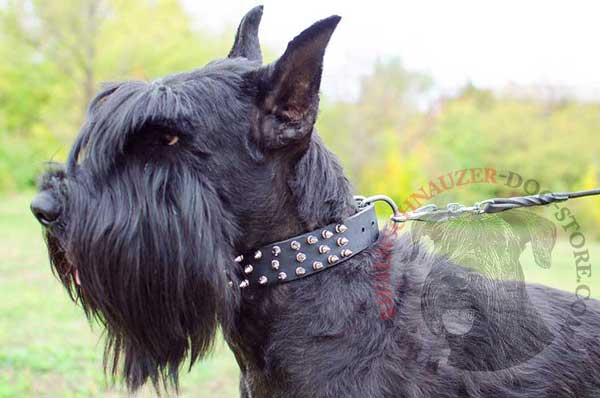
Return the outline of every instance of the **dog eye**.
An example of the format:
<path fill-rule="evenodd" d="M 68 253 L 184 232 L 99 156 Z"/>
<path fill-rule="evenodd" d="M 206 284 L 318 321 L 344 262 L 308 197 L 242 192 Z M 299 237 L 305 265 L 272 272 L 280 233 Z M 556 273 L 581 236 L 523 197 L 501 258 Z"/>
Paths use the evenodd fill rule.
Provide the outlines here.
<path fill-rule="evenodd" d="M 165 134 L 161 136 L 161 143 L 168 146 L 172 146 L 176 144 L 179 140 L 179 136 L 174 134 Z"/>

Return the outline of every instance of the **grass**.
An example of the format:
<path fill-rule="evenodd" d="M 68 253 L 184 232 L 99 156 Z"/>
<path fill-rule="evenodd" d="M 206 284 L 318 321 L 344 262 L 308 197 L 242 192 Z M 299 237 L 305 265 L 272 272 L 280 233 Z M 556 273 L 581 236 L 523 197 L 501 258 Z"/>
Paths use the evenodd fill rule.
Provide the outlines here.
<path fill-rule="evenodd" d="M 107 386 L 101 368 L 102 345 L 99 328 L 91 329 L 80 310 L 71 303 L 62 288 L 51 274 L 41 236 L 40 228 L 29 213 L 28 200 L 34 194 L 22 194 L 0 198 L 0 398 L 51 397 L 126 397 L 127 393 L 122 387 Z M 181 397 L 239 397 L 237 385 L 239 371 L 231 354 L 223 343 L 219 343 L 213 356 L 195 365 L 191 372 L 182 376 Z M 534 264 L 530 248 L 524 253 L 521 259 L 527 282 L 537 282 L 574 292 L 576 279 L 572 250 L 566 241 L 560 240 L 553 252 L 552 269 L 544 270 Z M 588 282 L 596 299 L 600 297 L 600 280 L 600 272 L 593 272 L 594 276 Z M 591 262 L 600 256 L 600 243 L 589 243 Z M 155 396 L 151 388 L 145 388 L 137 395 L 141 398 Z"/>

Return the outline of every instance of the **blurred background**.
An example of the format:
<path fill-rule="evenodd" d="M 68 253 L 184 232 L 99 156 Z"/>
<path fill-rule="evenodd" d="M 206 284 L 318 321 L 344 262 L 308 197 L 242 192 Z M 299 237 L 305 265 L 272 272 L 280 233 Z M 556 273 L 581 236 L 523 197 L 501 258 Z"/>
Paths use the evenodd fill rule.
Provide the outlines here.
<path fill-rule="evenodd" d="M 275 60 L 289 40 L 316 20 L 336 13 L 344 17 L 332 39 L 325 59 L 319 132 L 341 159 L 359 194 L 386 193 L 400 202 L 431 179 L 455 169 L 486 167 L 515 171 L 553 191 L 588 189 L 600 186 L 600 53 L 598 49 L 600 3 L 585 1 L 418 1 L 295 1 L 267 0 L 260 32 L 266 63 Z M 63 161 L 84 117 L 86 105 L 103 81 L 130 79 L 150 80 L 173 72 L 193 69 L 228 53 L 239 18 L 256 3 L 252 1 L 138 0 L 0 0 L 0 397 L 125 397 L 123 388 L 106 384 L 101 369 L 101 330 L 90 327 L 51 275 L 39 229 L 27 209 L 37 178 L 47 160 Z M 233 397 L 237 395 L 237 368 L 226 347 L 220 342 L 213 357 L 196 365 L 182 380 L 181 397 Z M 527 280 L 574 291 L 576 278 L 573 254 L 561 227 L 551 270 L 541 270 L 532 263 L 530 251 L 522 257 Z M 592 260 L 600 255 L 600 199 L 582 199 L 569 204 L 583 229 Z M 438 205 L 453 201 L 470 202 L 492 196 L 522 195 L 524 191 L 500 185 L 476 184 L 435 197 Z M 600 279 L 593 274 L 589 284 L 599 286 Z M 154 396 L 147 388 L 139 396 Z M 551 220 L 552 211 L 542 210 Z"/>

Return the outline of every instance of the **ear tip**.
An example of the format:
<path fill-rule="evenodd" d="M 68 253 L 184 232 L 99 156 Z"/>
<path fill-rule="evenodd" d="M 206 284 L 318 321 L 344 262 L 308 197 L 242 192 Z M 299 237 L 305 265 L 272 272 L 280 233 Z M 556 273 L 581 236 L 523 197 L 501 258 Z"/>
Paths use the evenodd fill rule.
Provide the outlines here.
<path fill-rule="evenodd" d="M 337 25 L 342 18 L 338 15 L 333 15 L 331 16 L 316 22 L 308 28 L 303 31 L 288 43 L 288 46 L 282 58 L 286 58 L 295 49 L 316 43 L 317 44 L 315 48 L 320 48 L 323 53 Z"/>
<path fill-rule="evenodd" d="M 340 15 L 335 14 L 331 16 L 326 19 L 331 20 L 337 25 L 342 18 Z"/>
<path fill-rule="evenodd" d="M 324 37 L 327 42 L 331 36 L 336 28 L 341 18 L 339 15 L 333 15 L 326 18 L 318 21 L 311 26 L 300 34 L 294 41 L 302 37 L 306 39 L 320 37 Z"/>
<path fill-rule="evenodd" d="M 258 5 L 253 8 L 249 11 L 248 12 L 245 17 L 246 19 L 256 23 L 256 22 L 260 22 L 261 17 L 262 18 L 264 7 L 263 5 Z"/>
<path fill-rule="evenodd" d="M 233 46 L 228 55 L 228 58 L 243 57 L 253 61 L 262 61 L 262 56 L 258 36 L 259 26 L 262 18 L 263 10 L 263 5 L 258 5 L 247 12 L 242 19 L 238 27 Z"/>
<path fill-rule="evenodd" d="M 315 25 L 320 25 L 326 27 L 330 29 L 335 29 L 341 19 L 341 16 L 337 15 L 333 15 L 331 16 L 326 18 L 322 20 L 317 22 Z"/>
<path fill-rule="evenodd" d="M 250 13 L 255 14 L 263 15 L 262 14 L 264 9 L 264 5 L 261 4 L 256 6 L 250 10 Z"/>

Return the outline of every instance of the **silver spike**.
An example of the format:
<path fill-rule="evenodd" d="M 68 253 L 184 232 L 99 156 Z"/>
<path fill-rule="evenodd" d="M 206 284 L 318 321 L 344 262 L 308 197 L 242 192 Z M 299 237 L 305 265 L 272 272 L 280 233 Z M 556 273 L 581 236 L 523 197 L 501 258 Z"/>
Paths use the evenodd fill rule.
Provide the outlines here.
<path fill-rule="evenodd" d="M 331 265 L 332 264 L 338 261 L 339 259 L 339 257 L 335 255 L 331 255 L 329 256 L 328 257 L 328 261 Z"/>
<path fill-rule="evenodd" d="M 329 252 L 330 250 L 329 246 L 325 245 L 321 245 L 320 247 L 319 245 L 319 253 L 321 254 L 325 254 Z"/>
<path fill-rule="evenodd" d="M 337 233 L 343 233 L 347 231 L 348 227 L 343 224 L 340 224 L 336 225 L 335 229 Z"/>
<path fill-rule="evenodd" d="M 255 259 L 259 260 L 258 259 L 262 258 L 262 252 L 259 250 L 257 250 L 254 254 L 254 259 Z"/>
<path fill-rule="evenodd" d="M 295 250 L 299 250 L 301 246 L 301 244 L 297 241 L 292 241 L 290 244 L 291 249 Z"/>
<path fill-rule="evenodd" d="M 244 288 L 248 287 L 250 283 L 246 278 L 245 280 L 244 280 L 240 283 L 239 287 L 243 289 Z"/>
<path fill-rule="evenodd" d="M 277 270 L 279 269 L 280 263 L 278 260 L 273 260 L 272 259 L 271 264 L 272 269 Z"/>
<path fill-rule="evenodd" d="M 348 257 L 352 255 L 354 253 L 349 249 L 345 249 L 341 251 L 341 256 L 344 257 Z"/>
<path fill-rule="evenodd" d="M 234 261 L 238 263 L 241 263 L 243 261 L 244 257 L 243 255 L 238 255 L 240 256 L 235 257 Z"/>
<path fill-rule="evenodd" d="M 316 244 L 318 242 L 318 238 L 313 235 L 309 235 L 306 239 L 307 243 L 311 245 Z"/>
<path fill-rule="evenodd" d="M 341 237 L 336 240 L 338 246 L 344 246 L 349 243 L 349 240 L 345 237 Z"/>
<path fill-rule="evenodd" d="M 299 262 L 304 262 L 306 259 L 306 255 L 303 253 L 300 252 L 296 254 L 296 260 Z"/>
<path fill-rule="evenodd" d="M 328 230 L 323 230 L 321 234 L 324 239 L 328 239 L 332 237 L 333 235 L 334 234 L 330 231 Z"/>
<path fill-rule="evenodd" d="M 314 270 L 318 270 L 322 268 L 323 268 L 323 263 L 318 261 L 314 261 L 312 265 L 312 266 Z"/>
<path fill-rule="evenodd" d="M 252 273 L 253 270 L 253 266 L 249 264 L 245 266 L 244 271 L 245 274 L 249 274 Z"/>
<path fill-rule="evenodd" d="M 277 257 L 281 252 L 281 248 L 278 246 L 274 246 L 272 249 L 272 254 Z"/>
<path fill-rule="evenodd" d="M 302 267 L 297 267 L 295 272 L 297 276 L 301 276 L 305 274 L 306 272 L 306 270 Z"/>
<path fill-rule="evenodd" d="M 258 283 L 262 285 L 264 285 L 268 283 L 268 278 L 265 276 L 260 276 L 258 280 Z"/>
<path fill-rule="evenodd" d="M 280 272 L 278 275 L 278 280 L 282 281 L 286 279 L 287 278 L 287 274 L 284 272 Z"/>

